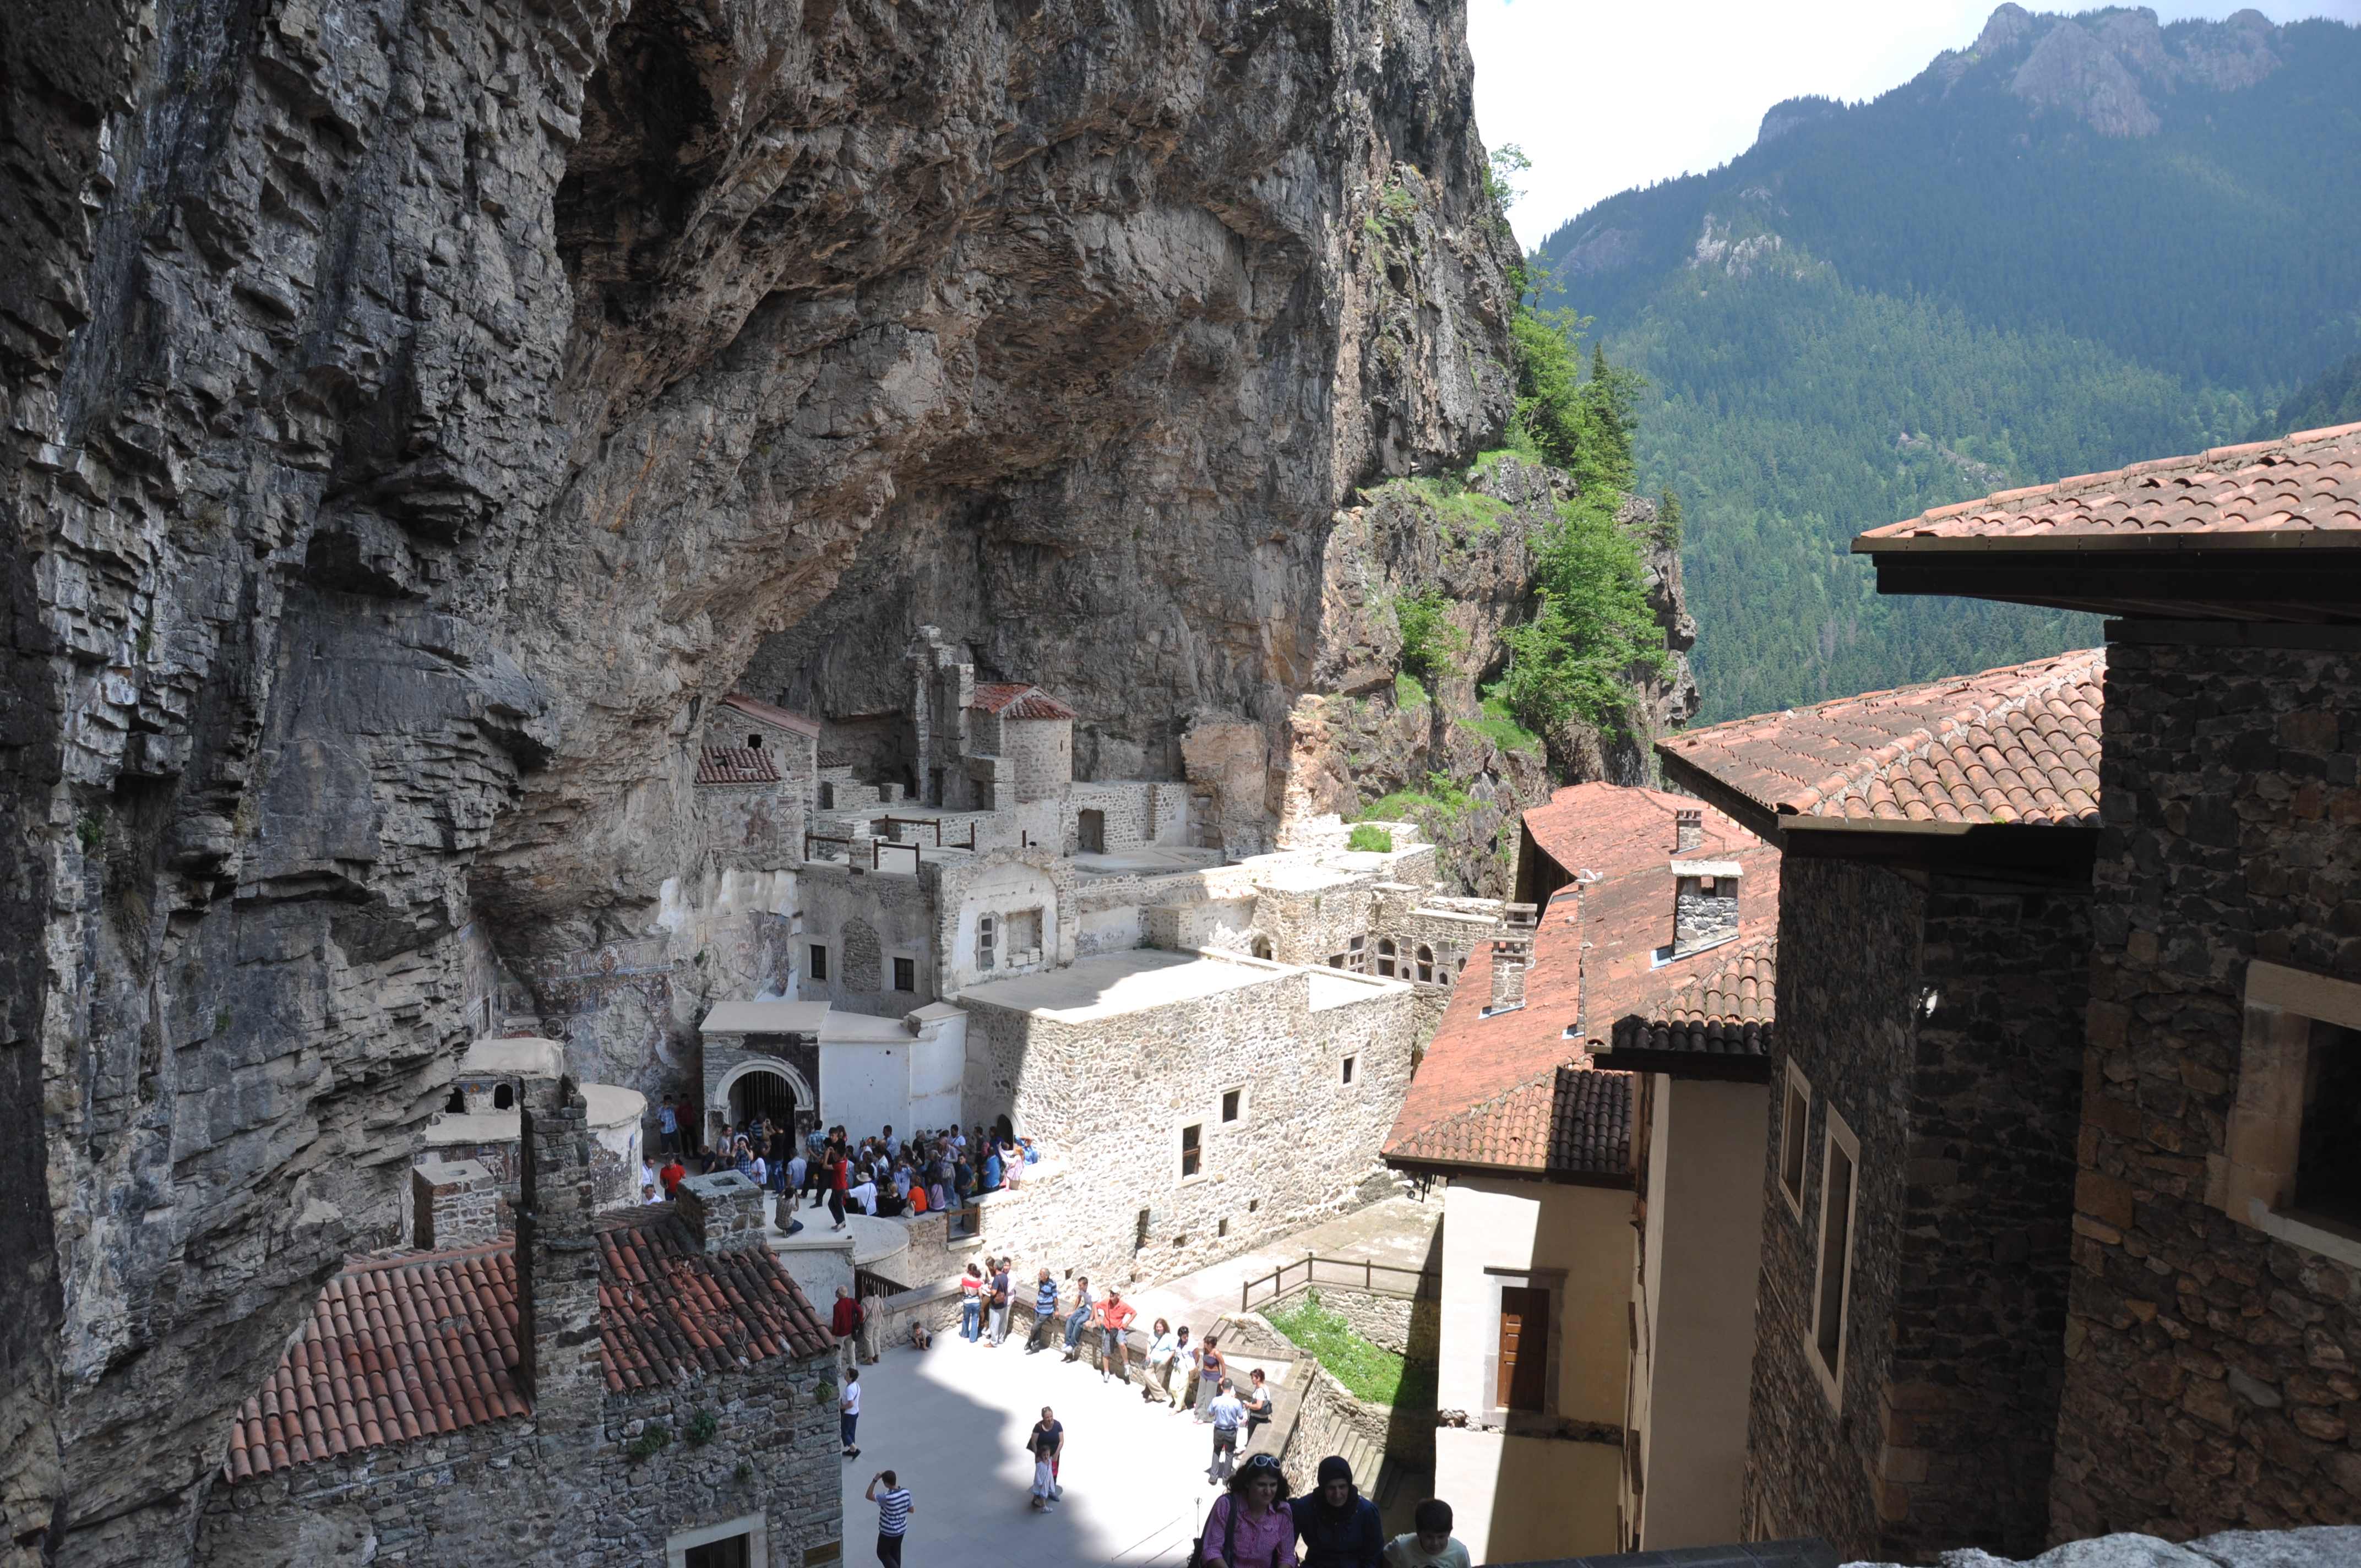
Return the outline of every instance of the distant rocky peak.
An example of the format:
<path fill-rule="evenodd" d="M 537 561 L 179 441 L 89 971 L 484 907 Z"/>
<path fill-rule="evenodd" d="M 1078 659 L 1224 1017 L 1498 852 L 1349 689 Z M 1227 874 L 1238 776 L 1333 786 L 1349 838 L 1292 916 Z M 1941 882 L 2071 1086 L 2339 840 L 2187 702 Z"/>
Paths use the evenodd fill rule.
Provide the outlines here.
<path fill-rule="evenodd" d="M 2111 8 L 2075 15 L 2035 14 L 2012 2 L 1996 8 L 1969 51 L 1942 56 L 1933 69 L 1949 83 L 1971 71 L 1985 64 L 2008 72 L 2008 91 L 2039 108 L 2062 108 L 2106 137 L 2150 136 L 2162 126 L 2149 94 L 2188 85 L 2230 92 L 2260 82 L 2282 63 L 2271 48 L 2279 30 L 2263 13 L 2246 8 L 2220 22 L 2185 22 L 2164 27 L 2149 7 Z"/>
<path fill-rule="evenodd" d="M 1759 146 L 1803 125 L 1840 113 L 1844 105 L 1839 101 L 1823 96 L 1806 95 L 1790 98 L 1773 105 L 1765 112 L 1759 128 L 1755 145 Z"/>

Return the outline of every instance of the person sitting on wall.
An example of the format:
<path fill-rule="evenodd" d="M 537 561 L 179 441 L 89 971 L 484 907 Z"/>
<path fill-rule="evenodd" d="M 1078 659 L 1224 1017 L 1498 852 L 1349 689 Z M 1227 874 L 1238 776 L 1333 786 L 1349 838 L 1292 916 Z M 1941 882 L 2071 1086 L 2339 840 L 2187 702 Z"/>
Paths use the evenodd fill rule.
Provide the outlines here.
<path fill-rule="evenodd" d="M 847 1192 L 847 1203 L 865 1214 L 874 1216 L 878 1212 L 878 1189 L 871 1173 L 864 1169 L 857 1173 L 858 1180 Z"/>
<path fill-rule="evenodd" d="M 982 1191 L 987 1194 L 1000 1190 L 1003 1184 L 1004 1166 L 998 1149 L 992 1149 L 985 1157 Z"/>

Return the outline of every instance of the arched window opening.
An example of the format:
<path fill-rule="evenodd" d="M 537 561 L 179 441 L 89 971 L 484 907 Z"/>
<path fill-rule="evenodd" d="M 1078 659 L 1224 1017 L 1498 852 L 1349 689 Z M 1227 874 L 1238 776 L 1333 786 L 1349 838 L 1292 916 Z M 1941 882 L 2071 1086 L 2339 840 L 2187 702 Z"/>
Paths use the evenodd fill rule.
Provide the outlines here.
<path fill-rule="evenodd" d="M 503 1082 L 495 1088 L 493 1098 L 494 1109 L 500 1111 L 506 1111 L 514 1108 L 515 1097 L 513 1087 Z"/>
<path fill-rule="evenodd" d="M 1258 936 L 1254 938 L 1252 945 L 1252 953 L 1255 958 L 1267 961 L 1273 959 L 1274 950 L 1270 939 L 1266 936 Z"/>
<path fill-rule="evenodd" d="M 1432 982 L 1434 977 L 1432 948 L 1424 943 L 1417 947 L 1415 954 L 1416 969 L 1415 978 L 1421 982 Z"/>
<path fill-rule="evenodd" d="M 461 1088 L 455 1086 L 450 1092 L 444 1108 L 446 1113 L 457 1114 L 466 1113 L 465 1093 Z"/>
<path fill-rule="evenodd" d="M 1391 939 L 1381 938 L 1377 944 L 1376 956 L 1376 973 L 1381 977 L 1392 977 L 1395 972 L 1396 945 Z"/>

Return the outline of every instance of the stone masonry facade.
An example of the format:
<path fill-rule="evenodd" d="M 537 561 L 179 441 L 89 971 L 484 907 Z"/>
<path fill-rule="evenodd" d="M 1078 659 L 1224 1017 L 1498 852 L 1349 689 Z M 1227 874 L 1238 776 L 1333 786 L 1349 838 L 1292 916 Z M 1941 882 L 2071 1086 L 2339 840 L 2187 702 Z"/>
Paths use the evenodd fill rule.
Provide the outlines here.
<path fill-rule="evenodd" d="M 1849 1555 L 1925 1562 L 1942 1550 L 1975 1543 L 2028 1555 L 2043 1544 L 2059 1388 L 2079 1093 L 2080 1026 L 2090 914 L 2087 895 L 1805 858 L 1784 868 L 1781 1058 L 1801 1069 L 1811 1090 L 1800 1222 L 1782 1188 L 1784 1066 L 1773 1076 L 1761 1302 L 1742 1515 L 1754 1536 L 1825 1535 Z M 1816 1371 L 1812 1331 L 1829 1109 L 1861 1144 L 1840 1401 L 1833 1407 Z"/>
<path fill-rule="evenodd" d="M 2058 1539 L 2133 1529 L 2178 1540 L 2227 1528 L 2267 1529 L 2361 1519 L 2361 1277 L 2345 1266 L 2256 1230 L 2218 1208 L 2228 1126 L 2238 1102 L 2243 996 L 2250 959 L 2361 981 L 2361 656 L 2350 649 L 2228 647 L 2121 641 L 2111 649 L 2105 711 L 2104 829 L 2097 868 L 2081 1168 L 2075 1213 L 2073 1292 L 2052 1532 Z"/>
<path fill-rule="evenodd" d="M 1020 1135 L 1038 1129 L 1050 1138 L 1071 1185 L 1080 1177 L 1098 1197 L 1034 1208 L 1035 1227 L 986 1208 L 982 1219 L 986 1250 L 1116 1283 L 1166 1278 L 1355 1206 L 1391 1182 L 1377 1157 L 1409 1078 L 1416 1019 L 1405 988 L 1369 981 L 1369 1000 L 1312 1010 L 1310 974 L 1239 960 L 1270 977 L 1258 983 L 1081 1023 L 992 1005 L 971 992 L 969 1117 L 987 1123 L 1005 1111 Z M 1180 1175 L 1181 1128 L 1201 1127 L 1201 1174 Z M 1244 1091 L 1239 1121 L 1220 1121 L 1224 1091 Z M 1356 1057 L 1354 1082 L 1342 1082 L 1341 1059 Z"/>

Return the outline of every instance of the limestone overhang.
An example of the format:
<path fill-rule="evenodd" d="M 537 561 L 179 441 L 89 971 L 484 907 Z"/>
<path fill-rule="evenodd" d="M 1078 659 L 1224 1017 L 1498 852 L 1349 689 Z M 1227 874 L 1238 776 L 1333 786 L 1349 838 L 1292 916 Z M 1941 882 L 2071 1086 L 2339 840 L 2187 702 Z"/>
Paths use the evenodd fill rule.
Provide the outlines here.
<path fill-rule="evenodd" d="M 1853 541 L 1852 551 L 1873 559 L 1880 593 L 1948 595 L 2092 611 L 2136 620 L 2361 624 L 2361 424 L 2347 424 L 2005 491 L 1866 532 Z"/>

